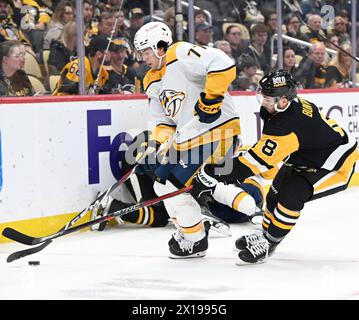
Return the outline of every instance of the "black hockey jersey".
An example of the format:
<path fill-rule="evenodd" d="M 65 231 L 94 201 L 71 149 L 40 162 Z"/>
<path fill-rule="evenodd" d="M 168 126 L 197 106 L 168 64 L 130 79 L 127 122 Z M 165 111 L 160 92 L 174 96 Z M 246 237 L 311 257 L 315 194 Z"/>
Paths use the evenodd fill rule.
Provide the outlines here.
<path fill-rule="evenodd" d="M 334 120 L 326 118 L 319 110 L 316 105 L 306 100 L 299 98 L 292 100 L 290 105 L 284 112 L 280 112 L 270 115 L 262 106 L 261 111 L 261 116 L 264 121 L 264 125 L 261 139 L 244 154 L 239 157 L 235 167 L 236 174 L 243 178 L 253 175 L 262 173 L 269 170 L 282 161 L 299 169 L 318 169 L 337 170 L 349 154 L 354 151 L 356 147 L 356 143 L 348 141 L 348 137 L 346 133 Z"/>

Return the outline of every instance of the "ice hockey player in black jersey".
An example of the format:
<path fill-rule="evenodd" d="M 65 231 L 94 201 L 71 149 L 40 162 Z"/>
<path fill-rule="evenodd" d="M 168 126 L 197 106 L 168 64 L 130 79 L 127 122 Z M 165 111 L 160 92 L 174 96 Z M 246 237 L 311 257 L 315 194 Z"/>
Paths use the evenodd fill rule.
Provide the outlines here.
<path fill-rule="evenodd" d="M 246 235 L 238 239 L 235 244 L 239 251 L 237 264 L 251 264 L 265 261 L 268 256 L 272 254 L 277 246 L 295 225 L 306 202 L 336 193 L 346 189 L 355 170 L 355 164 L 359 157 L 357 142 L 350 141 L 347 134 L 335 121 L 324 116 L 315 104 L 297 96 L 296 89 L 296 84 L 290 73 L 284 70 L 278 70 L 266 74 L 259 82 L 260 87 L 256 97 L 261 104 L 260 115 L 264 122 L 263 132 L 260 140 L 251 147 L 247 152 L 236 159 L 231 177 L 221 176 L 216 175 L 216 165 L 204 164 L 197 174 L 193 188 L 193 196 L 198 198 L 205 194 L 216 194 L 221 193 L 225 204 L 231 203 L 232 199 L 226 199 L 226 186 L 223 182 L 234 177 L 240 180 L 269 170 L 279 163 L 283 162 L 281 167 L 274 179 L 266 198 L 266 207 L 263 218 L 262 232 Z"/>

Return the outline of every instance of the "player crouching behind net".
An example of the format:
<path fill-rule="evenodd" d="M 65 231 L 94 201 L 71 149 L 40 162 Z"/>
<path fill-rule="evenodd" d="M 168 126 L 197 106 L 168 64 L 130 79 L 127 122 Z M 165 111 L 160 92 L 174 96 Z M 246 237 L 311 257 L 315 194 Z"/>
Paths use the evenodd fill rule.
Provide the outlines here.
<path fill-rule="evenodd" d="M 239 250 L 237 264 L 247 264 L 263 262 L 274 250 L 295 225 L 306 202 L 336 193 L 346 189 L 355 170 L 355 164 L 359 157 L 357 142 L 350 141 L 347 134 L 334 120 L 326 118 L 319 110 L 316 105 L 297 96 L 296 91 L 296 84 L 290 73 L 284 70 L 278 70 L 267 74 L 260 81 L 260 90 L 258 94 L 258 100 L 261 104 L 260 115 L 264 121 L 264 125 L 261 139 L 249 149 L 247 153 L 237 158 L 234 164 L 233 175 L 240 180 L 262 172 L 266 172 L 282 161 L 284 162 L 274 179 L 266 198 L 266 208 L 264 214 L 261 232 L 243 236 L 236 241 L 235 245 Z M 199 197 L 205 192 L 210 194 L 216 199 L 216 193 L 228 194 L 227 198 L 220 199 L 225 204 L 230 204 L 233 200 L 228 193 L 224 192 L 228 187 L 223 182 L 219 176 L 215 174 L 216 165 L 205 164 L 200 170 L 195 178 L 192 193 L 194 197 Z"/>
<path fill-rule="evenodd" d="M 227 223 L 241 223 L 250 221 L 249 213 L 253 213 L 254 207 L 262 207 L 264 196 L 264 189 L 261 184 L 254 180 L 249 180 L 238 186 L 247 191 L 242 193 L 242 197 L 253 197 L 253 210 L 247 214 L 239 212 L 220 203 L 215 201 L 209 202 L 208 207 L 202 207 L 203 219 L 207 230 L 210 228 L 222 234 L 228 235 L 229 231 L 229 227 Z M 170 218 L 163 203 L 140 209 L 122 216 L 115 218 L 118 224 L 129 223 L 154 227 L 163 227 L 167 225 Z M 149 172 L 145 174 L 134 173 L 124 184 L 134 200 L 139 202 L 155 198 L 157 197 L 153 187 L 153 173 Z M 121 209 L 130 206 L 135 203 L 125 203 L 116 199 L 111 196 L 109 196 L 97 202 L 91 207 L 91 220 L 93 220 Z M 132 159 L 137 156 L 137 151 L 141 152 L 143 144 L 148 142 L 150 134 L 147 130 L 136 136 L 126 152 L 125 156 L 121 163 L 121 171 L 122 175 L 130 171 L 134 165 Z M 105 229 L 107 222 L 91 226 L 91 230 L 103 231 Z"/>

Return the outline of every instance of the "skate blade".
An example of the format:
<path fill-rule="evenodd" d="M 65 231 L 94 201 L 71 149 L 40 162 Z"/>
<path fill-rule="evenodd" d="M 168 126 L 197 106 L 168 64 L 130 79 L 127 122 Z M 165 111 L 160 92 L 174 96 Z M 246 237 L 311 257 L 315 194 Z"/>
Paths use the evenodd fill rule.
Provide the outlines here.
<path fill-rule="evenodd" d="M 240 266 L 258 265 L 261 264 L 266 263 L 267 259 L 266 258 L 258 261 L 254 263 L 252 263 L 246 262 L 238 258 L 235 263 L 235 265 Z"/>
<path fill-rule="evenodd" d="M 206 251 L 200 251 L 202 252 L 198 252 L 190 255 L 184 256 L 178 256 L 171 253 L 169 254 L 169 258 L 172 259 L 184 259 L 199 258 L 204 257 L 206 255 Z"/>
<path fill-rule="evenodd" d="M 215 231 L 217 235 L 220 235 L 224 237 L 232 237 L 232 235 L 230 231 L 230 228 L 224 225 L 217 227 L 213 225 L 211 225 L 210 230 Z"/>

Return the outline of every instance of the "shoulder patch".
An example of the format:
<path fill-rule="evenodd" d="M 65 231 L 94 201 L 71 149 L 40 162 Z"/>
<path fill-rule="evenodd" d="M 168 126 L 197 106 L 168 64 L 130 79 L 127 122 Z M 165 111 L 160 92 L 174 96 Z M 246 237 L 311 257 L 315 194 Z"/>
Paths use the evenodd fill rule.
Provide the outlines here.
<path fill-rule="evenodd" d="M 178 45 L 182 42 L 178 42 L 169 47 L 169 48 L 166 54 L 166 64 L 167 66 L 172 63 L 178 60 L 177 57 L 177 53 L 176 53 Z"/>
<path fill-rule="evenodd" d="M 145 93 L 146 92 L 149 86 L 153 83 L 160 81 L 162 79 L 163 73 L 160 71 L 162 70 L 149 70 L 146 74 L 143 81 L 144 89 Z"/>

